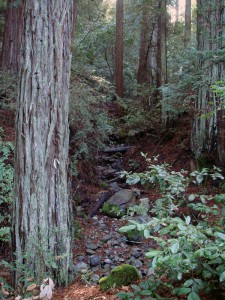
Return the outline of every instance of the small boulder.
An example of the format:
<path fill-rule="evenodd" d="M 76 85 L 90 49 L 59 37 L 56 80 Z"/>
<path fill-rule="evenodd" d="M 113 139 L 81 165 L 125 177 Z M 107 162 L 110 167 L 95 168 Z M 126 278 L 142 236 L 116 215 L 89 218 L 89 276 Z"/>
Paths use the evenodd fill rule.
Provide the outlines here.
<path fill-rule="evenodd" d="M 133 266 L 128 264 L 124 264 L 124 265 L 119 266 L 114 269 L 109 276 L 102 277 L 99 281 L 100 289 L 104 290 L 108 290 L 111 288 L 119 287 L 129 285 L 134 282 L 140 279 L 140 275 L 137 269 Z"/>

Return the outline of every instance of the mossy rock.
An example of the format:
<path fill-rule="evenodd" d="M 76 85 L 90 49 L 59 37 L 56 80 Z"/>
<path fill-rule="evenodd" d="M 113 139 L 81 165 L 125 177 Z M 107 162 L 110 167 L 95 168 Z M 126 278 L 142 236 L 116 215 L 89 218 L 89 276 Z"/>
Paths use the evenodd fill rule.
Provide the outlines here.
<path fill-rule="evenodd" d="M 135 228 L 136 229 L 133 229 L 125 233 L 125 235 L 127 238 L 129 242 L 135 242 L 133 243 L 138 242 L 136 243 L 141 242 L 145 239 L 144 235 L 144 231 L 143 230 L 139 231 L 139 230 Z"/>
<path fill-rule="evenodd" d="M 114 218 L 120 218 L 125 215 L 125 210 L 124 210 L 120 207 L 117 205 L 108 203 L 107 201 L 106 203 L 104 203 L 102 210 L 103 213 L 108 216 Z"/>
<path fill-rule="evenodd" d="M 124 264 L 124 265 L 119 266 L 114 269 L 109 276 L 102 277 L 99 281 L 100 289 L 104 290 L 108 290 L 112 288 L 130 285 L 132 283 L 140 279 L 140 275 L 137 269 L 133 266 L 128 264 Z"/>

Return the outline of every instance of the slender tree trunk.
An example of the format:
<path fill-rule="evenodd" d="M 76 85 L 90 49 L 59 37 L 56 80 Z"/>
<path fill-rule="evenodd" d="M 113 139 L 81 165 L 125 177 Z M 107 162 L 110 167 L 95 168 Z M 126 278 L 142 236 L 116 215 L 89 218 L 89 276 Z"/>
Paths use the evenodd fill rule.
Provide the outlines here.
<path fill-rule="evenodd" d="M 161 0 L 160 3 L 160 17 L 159 21 L 160 25 L 159 24 L 160 29 L 159 38 L 159 47 L 160 47 L 159 51 L 160 69 L 160 86 L 166 83 L 167 83 L 167 44 L 166 46 L 167 38 L 167 0 Z"/>
<path fill-rule="evenodd" d="M 196 158 L 198 158 L 202 155 L 206 155 L 211 151 L 217 149 L 221 164 L 225 165 L 224 140 L 224 127 L 223 123 L 224 109 L 218 113 L 219 100 L 211 90 L 211 85 L 225 78 L 225 64 L 222 49 L 224 49 L 225 43 L 224 39 L 225 31 L 224 23 L 225 21 L 225 0 L 220 0 L 215 2 L 202 0 L 197 0 L 197 46 L 199 53 L 199 69 L 202 70 L 202 76 L 198 88 L 196 103 L 196 114 L 193 126 L 192 137 L 192 149 L 195 154 Z"/>
<path fill-rule="evenodd" d="M 184 40 L 184 47 L 187 47 L 189 45 L 191 38 L 191 0 L 186 0 L 185 7 L 185 23 Z"/>
<path fill-rule="evenodd" d="M 179 0 L 176 0 L 175 4 L 176 16 L 176 24 L 179 20 Z"/>
<path fill-rule="evenodd" d="M 150 96 L 151 100 L 151 103 L 153 103 L 157 100 L 160 93 L 157 89 L 166 82 L 167 78 L 167 69 L 166 46 L 166 0 L 158 1 L 154 0 L 150 2 L 144 2 L 143 5 L 142 28 L 141 33 L 141 42 L 139 56 L 139 66 L 138 71 L 137 82 L 140 84 L 146 83 L 150 85 L 153 91 Z"/>
<path fill-rule="evenodd" d="M 116 31 L 115 52 L 115 75 L 116 89 L 116 93 L 119 97 L 123 98 L 124 94 L 124 89 L 123 68 L 123 23 L 124 17 L 123 0 L 117 0 L 116 5 Z"/>
<path fill-rule="evenodd" d="M 23 27 L 23 13 L 24 7 L 23 3 L 15 3 L 15 0 L 7 0 L 7 7 L 5 15 L 5 25 L 4 30 L 2 50 L 1 59 L 1 66 L 2 70 L 7 71 L 14 73 L 18 73 L 19 63 L 19 56 L 21 43 L 21 39 Z"/>
<path fill-rule="evenodd" d="M 56 0 L 52 1 L 40 0 L 24 0 L 25 7 L 24 22 L 24 29 L 22 42 L 20 75 L 18 99 L 15 163 L 15 196 L 13 216 L 13 240 L 17 267 L 15 277 L 16 284 L 22 275 L 22 269 L 26 270 L 26 277 L 33 276 L 38 280 L 47 274 L 55 279 L 58 284 L 67 284 L 72 277 L 72 232 L 71 205 L 68 195 L 68 185 L 67 181 L 69 132 L 68 121 L 68 102 L 71 58 L 70 49 L 73 20 L 73 0 Z"/>
<path fill-rule="evenodd" d="M 139 84 L 148 83 L 150 74 L 149 69 L 148 62 L 149 58 L 148 58 L 150 47 L 150 23 L 151 11 L 147 2 L 144 2 L 142 10 L 141 34 L 141 41 L 139 55 L 139 64 L 137 78 L 137 83 Z"/>

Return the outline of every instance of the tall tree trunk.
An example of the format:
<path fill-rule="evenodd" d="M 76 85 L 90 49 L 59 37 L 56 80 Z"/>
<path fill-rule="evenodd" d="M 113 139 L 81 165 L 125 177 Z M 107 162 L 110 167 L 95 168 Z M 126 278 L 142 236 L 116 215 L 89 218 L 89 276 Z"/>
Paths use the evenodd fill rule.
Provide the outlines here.
<path fill-rule="evenodd" d="M 150 74 L 149 69 L 148 62 L 149 58 L 148 58 L 150 47 L 150 27 L 151 23 L 150 22 L 151 14 L 151 10 L 149 6 L 151 4 L 144 1 L 142 9 L 141 33 L 141 39 L 139 55 L 139 64 L 137 78 L 137 83 L 139 84 L 148 83 Z"/>
<path fill-rule="evenodd" d="M 68 104 L 71 58 L 70 49 L 73 20 L 73 0 L 56 0 L 52 1 L 40 0 L 24 0 L 25 8 L 23 37 L 22 42 L 20 75 L 18 99 L 15 163 L 15 197 L 13 215 L 13 240 L 17 267 L 15 277 L 17 283 L 22 275 L 22 269 L 26 270 L 26 275 L 31 275 L 39 280 L 47 274 L 53 277 L 58 284 L 67 284 L 72 277 L 72 232 L 71 205 L 68 195 L 68 185 L 67 181 L 69 132 L 68 121 Z"/>
<path fill-rule="evenodd" d="M 160 29 L 159 38 L 159 51 L 160 71 L 160 82 L 159 86 L 163 85 L 163 84 L 167 83 L 167 48 L 166 44 L 167 40 L 167 0 L 161 0 L 160 3 L 160 15 L 159 24 Z"/>
<path fill-rule="evenodd" d="M 21 39 L 23 27 L 23 19 L 24 7 L 23 3 L 15 3 L 15 0 L 7 0 L 7 7 L 5 15 L 5 25 L 4 30 L 2 50 L 1 59 L 1 66 L 2 70 L 7 71 L 14 73 L 18 73 L 19 63 L 19 56 L 21 43 Z"/>
<path fill-rule="evenodd" d="M 152 103 L 156 101 L 160 93 L 157 89 L 166 82 L 167 78 L 167 73 L 166 46 L 166 0 L 158 1 L 154 0 L 149 3 L 144 1 L 143 4 L 142 29 L 141 32 L 141 42 L 139 56 L 139 64 L 137 82 L 140 84 L 144 83 L 148 83 L 154 91 L 151 95 Z"/>
<path fill-rule="evenodd" d="M 115 75 L 116 89 L 116 93 L 121 99 L 124 95 L 124 89 L 123 68 L 123 23 L 124 17 L 123 0 L 117 0 L 116 5 L 116 31 L 115 52 Z"/>
<path fill-rule="evenodd" d="M 224 109 L 218 115 L 218 110 L 219 100 L 211 90 L 211 85 L 225 78 L 225 66 L 222 49 L 224 49 L 225 43 L 224 39 L 225 31 L 224 23 L 225 21 L 225 0 L 220 0 L 213 2 L 210 0 L 197 0 L 197 46 L 199 53 L 199 68 L 202 72 L 202 77 L 198 85 L 196 104 L 196 115 L 194 121 L 192 135 L 192 149 L 198 159 L 202 154 L 207 155 L 212 150 L 218 149 L 220 162 L 225 166 L 225 157 L 224 130 L 223 122 Z"/>
<path fill-rule="evenodd" d="M 184 39 L 184 47 L 187 47 L 189 45 L 191 38 L 191 0 L 186 0 L 185 5 L 185 22 Z"/>
<path fill-rule="evenodd" d="M 175 21 L 176 19 L 176 24 L 179 20 L 179 0 L 176 0 L 175 3 L 175 8 L 176 14 L 175 19 L 176 17 Z"/>

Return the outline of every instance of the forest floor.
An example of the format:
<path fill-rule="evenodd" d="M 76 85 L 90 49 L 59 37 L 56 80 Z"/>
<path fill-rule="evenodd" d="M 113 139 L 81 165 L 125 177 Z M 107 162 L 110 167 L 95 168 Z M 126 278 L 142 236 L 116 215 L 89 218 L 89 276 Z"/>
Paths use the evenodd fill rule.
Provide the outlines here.
<path fill-rule="evenodd" d="M 183 118 L 177 128 L 168 133 L 168 131 L 156 142 L 152 139 L 150 135 L 146 135 L 139 137 L 134 146 L 123 155 L 123 168 L 131 171 L 135 163 L 135 171 L 140 171 L 146 168 L 146 161 L 141 154 L 141 152 L 148 154 L 149 158 L 157 155 L 158 163 L 169 163 L 176 172 L 184 169 L 189 171 L 195 168 L 190 148 L 190 140 L 191 120 L 187 118 Z M 77 220 L 80 225 L 82 230 L 80 238 L 74 241 L 74 255 L 75 259 L 79 255 L 84 255 L 87 238 L 90 238 L 96 230 L 96 222 L 105 222 L 109 229 L 114 227 L 116 221 L 118 227 L 124 224 L 124 220 L 117 220 L 104 217 L 100 209 L 93 218 L 88 216 L 95 206 L 101 193 L 107 190 L 91 183 L 83 185 L 80 189 L 82 196 L 85 201 L 82 205 L 84 216 L 77 216 Z M 115 289 L 105 292 L 100 290 L 97 284 L 91 284 L 88 277 L 82 276 L 78 276 L 73 284 L 65 288 L 56 288 L 52 299 L 57 300 L 86 300 L 90 299 L 95 300 L 109 300 L 118 299 L 115 295 L 119 291 Z M 4 128 L 5 136 L 5 140 L 10 141 L 14 141 L 15 134 L 14 127 L 14 116 L 13 112 L 0 110 L 0 127 Z M 153 202 L 158 196 L 158 191 L 150 190 L 145 195 Z M 123 255 L 124 257 L 129 256 L 129 254 L 136 245 L 128 245 Z M 208 194 L 216 194 L 216 188 L 208 186 Z M 143 248 L 146 252 L 148 246 L 148 241 L 137 246 Z M 103 234 L 101 231 L 95 232 L 96 239 L 100 240 Z M 98 254 L 103 256 L 103 248 L 100 248 Z M 144 258 L 143 263 L 143 268 L 146 267 L 147 262 Z M 124 287 L 119 290 L 128 291 L 129 287 Z M 3 256 L 6 257 L 8 249 L 5 249 Z M 182 210 L 176 214 L 182 214 Z M 185 299 L 181 297 L 179 299 Z"/>

